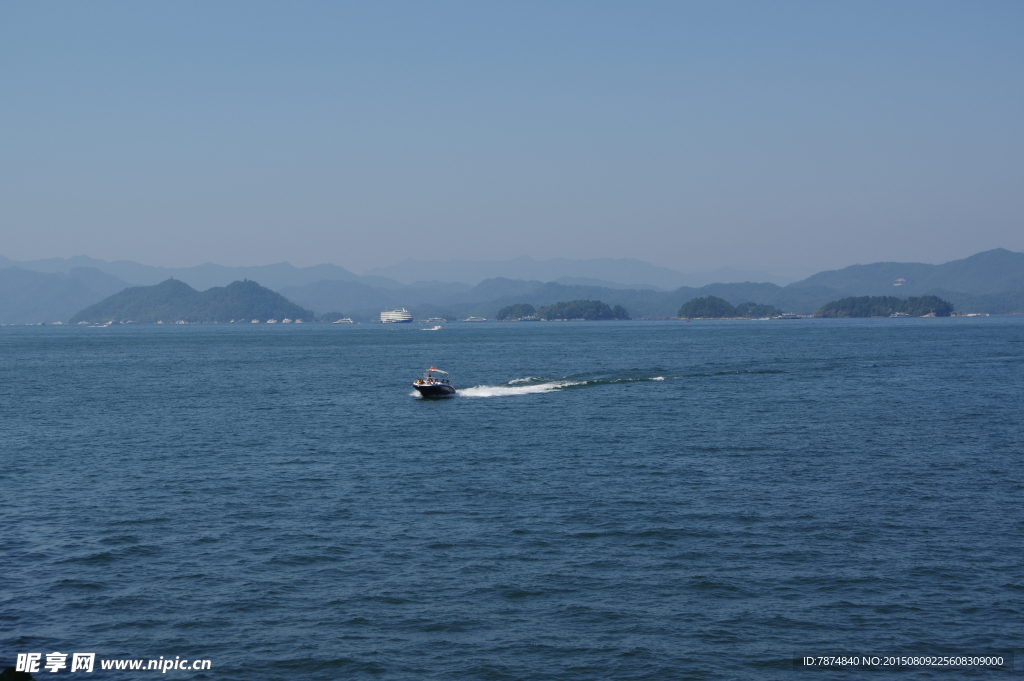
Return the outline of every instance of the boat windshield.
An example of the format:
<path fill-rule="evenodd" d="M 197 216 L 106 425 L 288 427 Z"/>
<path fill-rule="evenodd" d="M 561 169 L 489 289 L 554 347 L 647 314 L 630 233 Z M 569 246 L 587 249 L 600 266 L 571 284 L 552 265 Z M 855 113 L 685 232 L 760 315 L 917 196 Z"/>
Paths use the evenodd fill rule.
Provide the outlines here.
<path fill-rule="evenodd" d="M 416 380 L 416 384 L 421 385 L 425 385 L 450 384 L 449 373 L 431 366 L 431 368 L 424 372 L 422 378 Z"/>

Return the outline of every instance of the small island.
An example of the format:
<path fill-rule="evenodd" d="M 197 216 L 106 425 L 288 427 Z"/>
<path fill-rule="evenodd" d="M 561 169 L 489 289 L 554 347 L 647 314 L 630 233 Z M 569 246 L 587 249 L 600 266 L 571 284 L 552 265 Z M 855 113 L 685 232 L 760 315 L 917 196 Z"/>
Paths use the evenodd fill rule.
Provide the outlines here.
<path fill-rule="evenodd" d="M 533 305 L 523 303 L 507 306 L 500 309 L 494 318 L 499 321 L 518 321 L 526 317 L 534 317 L 536 314 L 536 310 Z"/>
<path fill-rule="evenodd" d="M 717 319 L 740 318 L 761 318 L 777 316 L 783 314 L 782 310 L 770 305 L 758 304 L 751 302 L 747 302 L 734 306 L 724 299 L 714 296 L 707 296 L 693 299 L 684 304 L 678 312 L 678 317 L 688 319 Z"/>
<path fill-rule="evenodd" d="M 71 323 L 96 323 L 119 322 L 152 323 L 211 323 L 284 321 L 307 322 L 316 321 L 313 313 L 291 302 L 279 294 L 252 281 L 246 280 L 234 282 L 224 287 L 216 287 L 200 292 L 178 280 L 169 279 L 157 285 L 130 287 L 80 311 L 71 319 Z"/>
<path fill-rule="evenodd" d="M 849 297 L 827 303 L 814 313 L 814 317 L 839 318 L 889 317 L 896 316 L 923 317 L 927 316 L 942 317 L 950 317 L 953 311 L 953 304 L 933 295 L 903 299 L 892 296 L 873 296 Z"/>
<path fill-rule="evenodd" d="M 632 318 L 626 309 L 620 305 L 610 306 L 598 300 L 577 300 L 565 302 L 559 302 L 536 309 L 532 305 L 526 304 L 511 305 L 501 309 L 496 316 L 496 320 L 509 321 L 536 318 L 547 321 L 557 321 L 582 320 L 586 321 L 603 320 L 628 320 Z"/>

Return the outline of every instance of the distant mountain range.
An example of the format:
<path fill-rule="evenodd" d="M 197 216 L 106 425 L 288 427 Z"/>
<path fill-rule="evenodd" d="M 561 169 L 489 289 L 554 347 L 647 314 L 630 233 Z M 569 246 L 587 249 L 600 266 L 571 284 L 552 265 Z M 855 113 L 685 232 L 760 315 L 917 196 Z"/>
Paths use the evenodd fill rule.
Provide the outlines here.
<path fill-rule="evenodd" d="M 367 321 L 386 308 L 407 307 L 418 317 L 475 315 L 491 318 L 500 308 L 522 302 L 537 307 L 573 300 L 599 300 L 611 305 L 623 305 L 633 317 L 671 317 L 690 299 L 714 295 L 736 305 L 748 302 L 771 305 L 792 312 L 811 313 L 827 302 L 850 296 L 907 296 L 936 295 L 951 302 L 959 312 L 1024 313 L 1024 253 L 996 249 L 939 265 L 915 263 L 876 263 L 823 272 L 784 286 L 771 282 L 723 282 L 677 286 L 668 290 L 662 285 L 683 274 L 634 260 L 559 260 L 537 261 L 527 258 L 486 263 L 433 263 L 408 261 L 393 268 L 373 270 L 362 277 L 333 264 L 299 268 L 286 263 L 256 267 L 237 268 L 208 264 L 190 268 L 156 268 L 125 261 L 111 263 L 84 257 L 17 262 L 0 257 L 0 324 L 62 321 L 130 285 L 152 285 L 172 277 L 197 289 L 208 289 L 246 278 L 257 281 L 316 314 L 338 312 Z M 536 268 L 553 276 L 548 280 L 497 276 L 502 267 Z M 491 276 L 475 283 L 438 280 L 460 273 L 470 280 L 486 270 Z M 404 272 L 403 279 L 432 274 L 434 279 L 405 283 L 382 274 Z M 646 277 L 629 286 L 630 276 Z"/>
<path fill-rule="evenodd" d="M 571 285 L 586 285 L 614 288 L 674 290 L 682 286 L 699 287 L 710 283 L 756 281 L 786 285 L 796 280 L 756 271 L 737 270 L 724 267 L 714 271 L 685 274 L 674 270 L 633 259 L 553 259 L 538 261 L 525 255 L 519 258 L 502 261 L 432 261 L 406 260 L 392 266 L 369 270 L 366 275 L 388 278 L 406 284 L 422 281 L 455 281 L 475 285 L 487 279 L 498 278 L 556 282 Z"/>
<path fill-rule="evenodd" d="M 1002 249 L 993 249 L 963 259 L 936 265 L 912 263 L 883 262 L 864 265 L 854 265 L 838 270 L 820 272 L 794 284 L 798 288 L 802 287 L 825 286 L 843 292 L 856 292 L 861 295 L 917 295 L 937 289 L 983 295 L 1024 290 L 1024 254 Z"/>
<path fill-rule="evenodd" d="M 238 280 L 251 279 L 275 290 L 290 286 L 300 286 L 326 280 L 359 282 L 379 288 L 395 288 L 425 282 L 463 283 L 471 287 L 486 279 L 498 277 L 512 279 L 551 281 L 573 285 L 588 285 L 619 288 L 673 290 L 681 286 L 700 286 L 715 282 L 761 281 L 785 285 L 794 280 L 761 272 L 723 268 L 709 272 L 685 274 L 638 260 L 622 259 L 594 259 L 582 260 L 556 259 L 537 261 L 526 256 L 506 261 L 406 261 L 387 268 L 378 268 L 359 275 L 337 265 L 325 264 L 300 268 L 285 262 L 262 266 L 230 267 L 210 263 L 184 268 L 155 267 L 128 261 L 109 262 L 84 256 L 17 262 L 0 255 L 0 268 L 13 267 L 47 273 L 68 273 L 75 268 L 94 268 L 118 278 L 131 285 L 152 285 L 170 278 L 178 279 L 199 290 L 225 285 Z"/>
<path fill-rule="evenodd" d="M 230 267 L 209 263 L 187 268 L 169 268 L 144 265 L 130 261 L 119 261 L 109 262 L 84 256 L 76 256 L 68 259 L 58 258 L 19 262 L 0 256 L 0 268 L 16 267 L 26 270 L 50 273 L 67 273 L 76 268 L 93 268 L 118 278 L 128 285 L 153 285 L 172 278 L 182 281 L 199 290 L 203 290 L 216 286 L 225 286 L 235 281 L 248 279 L 256 281 L 274 290 L 287 286 L 298 286 L 322 280 L 362 281 L 368 284 L 380 287 L 401 287 L 400 282 L 379 277 L 361 277 L 340 266 L 326 264 L 300 268 L 285 262 L 262 266 L 240 267 Z"/>
<path fill-rule="evenodd" d="M 830 301 L 850 296 L 873 295 L 911 296 L 936 295 L 952 302 L 958 310 L 999 313 L 1024 312 L 1024 254 L 997 249 L 940 265 L 913 263 L 883 263 L 851 266 L 841 270 L 822 272 L 784 287 L 773 283 L 713 283 L 698 287 L 682 286 L 670 291 L 496 278 L 487 279 L 472 288 L 425 283 L 385 291 L 351 282 L 326 281 L 282 289 L 282 294 L 316 311 L 343 311 L 357 318 L 370 318 L 383 307 L 406 306 L 419 316 L 492 316 L 504 306 L 523 303 L 538 307 L 571 300 L 600 300 L 611 305 L 622 304 L 634 317 L 673 317 L 684 303 L 697 297 L 718 296 L 733 305 L 749 302 L 772 305 L 787 311 L 809 314 Z"/>

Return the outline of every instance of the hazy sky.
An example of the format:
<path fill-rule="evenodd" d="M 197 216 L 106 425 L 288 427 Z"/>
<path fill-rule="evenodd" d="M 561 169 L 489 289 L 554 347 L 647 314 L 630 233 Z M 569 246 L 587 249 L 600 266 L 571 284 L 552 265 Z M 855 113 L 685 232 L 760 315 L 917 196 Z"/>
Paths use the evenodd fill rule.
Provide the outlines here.
<path fill-rule="evenodd" d="M 0 6 L 0 253 L 16 260 L 81 254 L 169 266 L 331 262 L 359 271 L 408 258 L 466 259 L 632 257 L 688 272 L 727 266 L 800 274 L 874 260 L 941 262 L 999 246 L 1024 252 L 1024 2 L 520 2 L 412 3 L 380 2 L 5 2 Z"/>

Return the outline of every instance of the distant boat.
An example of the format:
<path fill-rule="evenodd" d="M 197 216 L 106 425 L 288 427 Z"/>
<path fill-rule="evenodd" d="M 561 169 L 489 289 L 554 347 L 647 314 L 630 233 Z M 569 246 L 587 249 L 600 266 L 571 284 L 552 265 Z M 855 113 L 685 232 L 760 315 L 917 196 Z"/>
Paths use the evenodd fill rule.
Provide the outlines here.
<path fill-rule="evenodd" d="M 440 325 L 436 325 L 429 328 L 422 329 L 420 330 L 427 331 L 436 331 L 441 330 L 444 328 Z"/>
<path fill-rule="evenodd" d="M 443 318 L 437 317 L 433 317 L 421 321 L 424 323 L 435 324 L 444 324 L 447 320 Z"/>
<path fill-rule="evenodd" d="M 530 315 L 532 316 L 527 316 L 519 318 L 519 321 L 542 321 L 539 317 Z"/>
<path fill-rule="evenodd" d="M 784 313 L 773 318 L 777 319 L 801 319 L 800 315 L 793 313 Z"/>
<path fill-rule="evenodd" d="M 468 322 L 483 322 L 487 321 L 487 319 L 481 317 L 471 316 L 461 321 Z"/>
<path fill-rule="evenodd" d="M 351 319 L 346 317 L 344 317 L 332 322 L 335 324 L 352 324 L 355 322 Z"/>
<path fill-rule="evenodd" d="M 277 320 L 275 319 L 271 319 L 266 322 L 269 324 L 276 324 L 277 322 Z"/>
<path fill-rule="evenodd" d="M 906 318 L 912 316 L 907 313 L 901 312 L 895 312 L 890 315 L 890 318 Z"/>
<path fill-rule="evenodd" d="M 381 312 L 380 318 L 382 323 L 408 323 L 413 321 L 413 317 L 411 313 L 404 308 L 400 308 L 393 310 L 385 310 Z"/>
<path fill-rule="evenodd" d="M 456 391 L 452 384 L 448 373 L 435 367 L 431 366 L 428 370 L 424 372 L 423 376 L 413 382 L 414 388 L 424 397 L 446 397 L 455 395 Z"/>
<path fill-rule="evenodd" d="M 293 319 L 292 321 L 290 318 L 286 318 L 282 320 L 282 323 L 287 324 L 292 323 Z"/>

